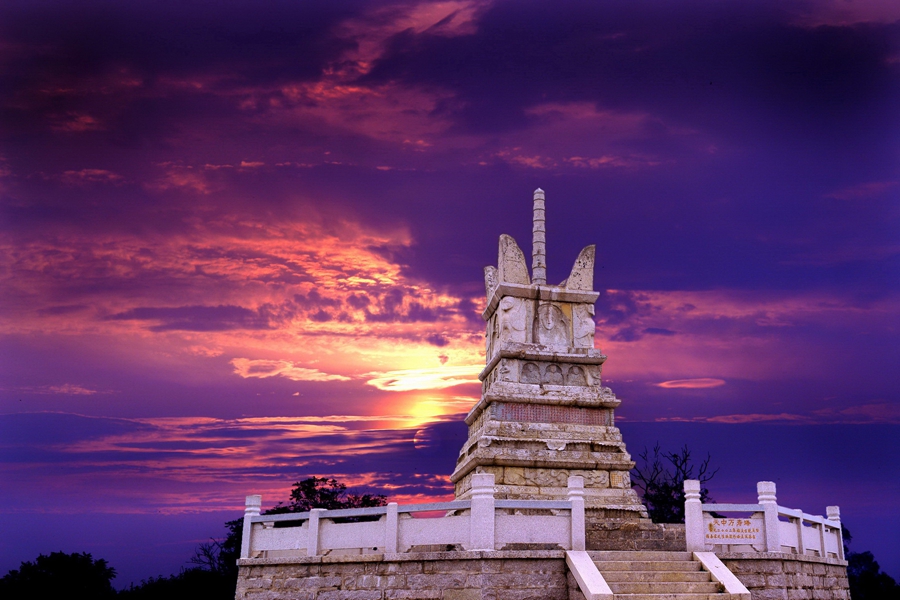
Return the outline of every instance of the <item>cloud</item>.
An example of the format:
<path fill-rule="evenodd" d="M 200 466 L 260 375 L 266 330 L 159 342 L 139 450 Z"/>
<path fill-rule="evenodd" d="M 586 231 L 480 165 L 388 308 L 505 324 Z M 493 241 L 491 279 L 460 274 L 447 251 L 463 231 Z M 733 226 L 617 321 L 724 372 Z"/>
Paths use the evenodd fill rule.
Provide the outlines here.
<path fill-rule="evenodd" d="M 107 391 L 103 392 L 80 385 L 68 383 L 57 385 L 33 386 L 22 386 L 10 389 L 13 391 L 32 394 L 49 395 L 89 396 L 101 393 L 111 393 Z"/>
<path fill-rule="evenodd" d="M 105 129 L 103 123 L 98 119 L 88 114 L 80 113 L 66 113 L 68 114 L 56 116 L 53 120 L 51 127 L 56 131 L 72 133 L 80 133 Z"/>
<path fill-rule="evenodd" d="M 802 425 L 821 425 L 830 424 L 845 425 L 900 424 L 900 405 L 887 402 L 873 402 L 865 404 L 854 405 L 841 408 L 831 407 L 813 410 L 807 413 L 739 413 L 722 415 L 687 417 L 661 417 L 654 420 L 661 422 L 689 422 L 731 424 L 776 423 Z"/>
<path fill-rule="evenodd" d="M 236 358 L 230 361 L 234 368 L 234 372 L 244 378 L 265 378 L 277 376 L 281 376 L 296 381 L 348 381 L 352 378 L 341 375 L 325 373 L 315 369 L 295 366 L 291 361 L 281 360 L 275 360 Z"/>
<path fill-rule="evenodd" d="M 440 389 L 465 384 L 475 384 L 479 383 L 477 375 L 483 369 L 483 365 L 466 365 L 464 366 L 445 366 L 434 368 L 398 370 L 385 372 L 373 372 L 366 375 L 369 379 L 366 383 L 381 390 L 399 392 L 406 391 Z"/>
<path fill-rule="evenodd" d="M 49 386 L 48 390 L 52 393 L 58 394 L 75 395 L 93 395 L 98 393 L 97 390 L 90 389 L 79 385 L 71 384 L 65 384 L 57 386 Z"/>
<path fill-rule="evenodd" d="M 701 389 L 717 387 L 725 385 L 725 381 L 721 379 L 709 378 L 695 378 L 691 379 L 683 379 L 671 380 L 653 384 L 659 387 L 667 389 Z"/>
<path fill-rule="evenodd" d="M 103 183 L 110 184 L 121 183 L 124 178 L 120 175 L 111 171 L 103 169 L 83 169 L 79 170 L 68 170 L 63 172 L 59 177 L 62 182 L 68 185 L 78 186 L 87 185 L 93 183 Z"/>
<path fill-rule="evenodd" d="M 878 197 L 883 195 L 888 191 L 900 185 L 899 181 L 880 181 L 876 182 L 868 182 L 845 188 L 826 194 L 826 197 L 842 200 L 860 200 Z"/>
<path fill-rule="evenodd" d="M 64 413 L 22 413 L 0 416 L 0 460 L 18 486 L 40 486 L 42 498 L 32 498 L 26 510 L 83 511 L 86 505 L 97 511 L 167 514 L 235 509 L 247 492 L 262 493 L 268 506 L 285 498 L 291 482 L 311 476 L 332 476 L 353 487 L 373 487 L 401 502 L 446 499 L 452 488 L 440 463 L 451 459 L 466 436 L 466 426 L 457 419 L 424 419 L 407 415 L 295 417 L 262 417 L 229 419 L 205 417 L 178 417 L 126 419 L 100 418 Z M 49 481 L 65 488 L 67 501 L 63 507 L 51 501 L 46 494 Z M 101 498 L 95 497 L 98 488 L 105 490 Z M 109 486 L 110 477 L 115 479 L 115 486 Z M 388 459 L 392 469 L 384 470 Z"/>
<path fill-rule="evenodd" d="M 221 305 L 215 306 L 151 307 L 139 307 L 106 317 L 111 320 L 159 321 L 159 325 L 153 325 L 149 329 L 156 332 L 173 331 L 221 331 L 239 329 L 269 329 L 273 327 L 268 318 L 257 311 L 238 306 Z"/>

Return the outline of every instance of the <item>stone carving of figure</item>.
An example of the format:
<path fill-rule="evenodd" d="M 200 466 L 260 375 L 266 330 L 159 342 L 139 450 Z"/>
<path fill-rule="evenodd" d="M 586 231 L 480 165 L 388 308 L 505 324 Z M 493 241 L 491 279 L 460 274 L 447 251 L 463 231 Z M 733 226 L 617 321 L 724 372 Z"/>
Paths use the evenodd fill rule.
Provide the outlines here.
<path fill-rule="evenodd" d="M 566 348 L 570 346 L 568 320 L 562 312 L 559 307 L 549 303 L 545 303 L 540 306 L 538 310 L 536 342 L 542 345 L 560 348 Z"/>
<path fill-rule="evenodd" d="M 485 335 L 486 351 L 486 356 L 489 358 L 493 356 L 494 352 L 498 346 L 497 344 L 498 328 L 498 320 L 499 318 L 496 314 L 489 322 Z"/>
<path fill-rule="evenodd" d="M 544 379 L 544 383 L 550 385 L 563 385 L 563 374 L 561 368 L 555 364 L 549 364 L 546 369 Z"/>
<path fill-rule="evenodd" d="M 594 347 L 595 324 L 593 317 L 595 312 L 593 304 L 579 304 L 574 307 L 573 313 L 574 321 L 573 326 L 575 342 L 575 347 L 590 348 Z"/>
<path fill-rule="evenodd" d="M 573 366 L 568 369 L 566 380 L 566 384 L 572 386 L 587 386 L 586 376 L 583 368 L 578 366 Z"/>
<path fill-rule="evenodd" d="M 540 384 L 540 372 L 537 366 L 533 363 L 525 363 L 522 367 L 520 382 L 530 384 Z"/>
<path fill-rule="evenodd" d="M 492 293 L 498 286 L 498 269 L 492 266 L 488 266 L 484 268 L 484 274 L 486 297 L 488 301 L 490 301 Z"/>
<path fill-rule="evenodd" d="M 514 342 L 523 343 L 526 341 L 525 328 L 526 307 L 522 299 L 506 296 L 501 300 L 497 310 L 499 327 L 498 342 Z"/>

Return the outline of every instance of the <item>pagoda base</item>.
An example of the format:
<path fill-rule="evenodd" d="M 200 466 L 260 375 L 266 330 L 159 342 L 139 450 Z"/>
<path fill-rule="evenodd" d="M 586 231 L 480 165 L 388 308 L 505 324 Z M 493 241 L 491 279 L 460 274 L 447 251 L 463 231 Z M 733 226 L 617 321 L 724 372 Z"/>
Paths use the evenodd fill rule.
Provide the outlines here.
<path fill-rule="evenodd" d="M 471 476 L 476 473 L 492 473 L 495 478 L 495 497 L 499 499 L 523 499 L 566 500 L 568 476 L 584 477 L 584 497 L 586 509 L 598 509 L 629 519 L 647 518 L 647 513 L 635 491 L 631 488 L 630 471 L 634 464 L 626 450 L 618 429 L 610 425 L 586 425 L 571 423 L 535 423 L 497 420 L 488 418 L 473 424 L 470 437 L 460 454 L 455 472 L 451 476 L 457 500 L 469 499 L 471 495 Z"/>

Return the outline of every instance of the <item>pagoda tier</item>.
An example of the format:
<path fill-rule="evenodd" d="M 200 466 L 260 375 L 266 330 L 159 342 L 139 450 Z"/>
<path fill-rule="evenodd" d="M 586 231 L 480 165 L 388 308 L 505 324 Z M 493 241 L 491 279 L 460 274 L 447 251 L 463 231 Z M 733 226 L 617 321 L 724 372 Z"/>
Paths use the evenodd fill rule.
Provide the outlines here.
<path fill-rule="evenodd" d="M 594 347 L 594 303 L 600 293 L 593 291 L 594 245 L 581 250 L 569 277 L 557 286 L 546 286 L 544 193 L 539 188 L 534 195 L 533 282 L 530 278 L 523 253 L 511 236 L 501 235 L 497 267 L 485 268 L 487 305 L 482 317 L 486 320 L 486 367 L 479 376 L 482 382 L 482 397 L 465 418 L 470 432 L 451 476 L 457 499 L 467 499 L 471 494 L 471 476 L 475 473 L 494 473 L 497 498 L 564 500 L 569 475 L 583 476 L 586 507 L 617 516 L 646 517 L 646 511 L 631 486 L 629 472 L 634 465 L 614 421 L 614 410 L 621 402 L 608 387 L 601 386 L 601 369 L 606 357 Z"/>

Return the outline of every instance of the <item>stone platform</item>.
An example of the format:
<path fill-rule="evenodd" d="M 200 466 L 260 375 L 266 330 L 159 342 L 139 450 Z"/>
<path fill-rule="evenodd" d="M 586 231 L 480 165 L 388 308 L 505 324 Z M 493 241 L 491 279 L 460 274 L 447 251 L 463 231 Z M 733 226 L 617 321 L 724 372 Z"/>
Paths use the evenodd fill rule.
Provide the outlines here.
<path fill-rule="evenodd" d="M 505 551 L 461 552 L 457 551 L 254 559 L 240 559 L 236 600 L 587 600 L 563 551 Z M 687 552 L 588 552 L 610 594 L 597 596 L 597 600 L 798 600 L 849 600 L 845 561 L 779 554 L 739 553 L 720 554 L 720 559 L 750 594 L 731 593 L 703 563 Z"/>

